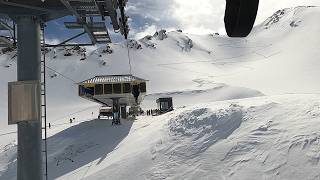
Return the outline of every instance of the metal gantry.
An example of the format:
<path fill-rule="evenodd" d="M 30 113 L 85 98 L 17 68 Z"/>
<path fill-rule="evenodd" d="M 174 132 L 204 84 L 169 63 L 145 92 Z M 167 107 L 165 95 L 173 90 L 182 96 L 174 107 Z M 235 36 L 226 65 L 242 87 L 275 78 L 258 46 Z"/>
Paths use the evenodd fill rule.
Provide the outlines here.
<path fill-rule="evenodd" d="M 15 44 L 15 26 L 14 22 L 10 22 L 8 18 L 4 17 L 0 17 L 0 31 L 5 31 L 7 35 L 8 36 L 0 35 L 0 47 L 13 47 Z"/>
<path fill-rule="evenodd" d="M 0 44 L 8 47 L 17 45 L 17 73 L 18 81 L 36 81 L 41 88 L 36 92 L 42 98 L 42 102 L 34 102 L 41 105 L 33 111 L 40 112 L 38 117 L 27 122 L 18 122 L 18 141 L 17 164 L 17 179 L 27 179 L 38 180 L 47 179 L 49 173 L 47 167 L 43 168 L 43 163 L 46 164 L 46 159 L 43 161 L 42 151 L 47 155 L 46 126 L 46 121 L 45 78 L 45 59 L 41 60 L 41 43 L 45 53 L 44 47 L 61 46 L 76 46 L 82 44 L 68 43 L 72 40 L 84 34 L 88 34 L 90 41 L 84 45 L 91 45 L 99 43 L 107 43 L 111 41 L 108 31 L 106 17 L 110 17 L 111 24 L 115 32 L 120 32 L 127 40 L 128 32 L 127 17 L 124 12 L 127 0 L 0 0 L 0 19 L 6 18 L 10 18 L 13 26 L 9 23 L 0 21 L 0 30 L 13 32 L 14 37 L 17 35 L 17 38 L 0 37 Z M 58 44 L 53 45 L 45 44 L 44 40 L 41 42 L 40 31 L 40 24 L 66 16 L 71 16 L 75 17 L 75 21 L 71 22 L 64 22 L 67 29 L 83 29 L 83 32 L 67 39 Z M 42 129 L 44 129 L 44 137 L 42 134 Z M 42 136 L 46 140 L 42 141 Z M 17 31 L 14 30 L 17 26 Z M 15 39 L 18 39 L 16 44 Z"/>
<path fill-rule="evenodd" d="M 2 13 L 3 14 L 12 18 L 13 19 L 18 16 L 30 15 L 38 18 L 45 22 L 66 16 L 74 16 L 75 20 L 72 22 L 65 22 L 65 27 L 68 29 L 83 29 L 83 32 L 67 39 L 58 44 L 53 45 L 47 44 L 47 47 L 64 46 L 68 46 L 68 42 L 84 34 L 88 35 L 91 42 L 84 44 L 77 44 L 80 45 L 91 45 L 105 43 L 110 43 L 111 41 L 106 24 L 106 17 L 110 17 L 110 23 L 115 32 L 120 32 L 127 39 L 129 30 L 128 25 L 128 18 L 125 14 L 125 7 L 127 3 L 127 0 L 43 0 L 43 2 L 39 0 L 0 0 L 0 18 Z M 0 30 L 12 29 L 12 26 L 8 26 L 0 22 Z M 5 41 L 7 47 L 11 42 L 7 40 L 9 38 L 1 38 L 0 41 Z"/>

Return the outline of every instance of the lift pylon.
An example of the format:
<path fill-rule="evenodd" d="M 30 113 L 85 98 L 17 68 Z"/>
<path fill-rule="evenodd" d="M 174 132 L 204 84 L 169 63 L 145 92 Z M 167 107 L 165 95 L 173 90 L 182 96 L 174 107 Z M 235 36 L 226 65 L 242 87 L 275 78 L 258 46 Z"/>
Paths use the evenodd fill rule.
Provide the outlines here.
<path fill-rule="evenodd" d="M 29 89 L 31 93 L 21 93 L 25 99 L 32 99 L 32 108 L 27 108 L 30 112 L 32 119 L 22 117 L 20 121 L 16 121 L 18 128 L 18 146 L 17 169 L 17 179 L 22 180 L 22 179 L 39 180 L 43 180 L 42 135 L 42 121 L 46 121 L 45 102 L 41 101 L 41 95 L 45 96 L 43 84 L 41 77 L 41 60 L 40 23 L 44 23 L 48 21 L 66 16 L 74 16 L 77 22 L 82 28 L 85 33 L 89 35 L 91 41 L 90 45 L 98 43 L 105 43 L 110 41 L 107 31 L 105 17 L 110 16 L 113 24 L 117 23 L 120 26 L 114 29 L 116 32 L 120 28 L 128 28 L 121 23 L 125 17 L 122 12 L 118 18 L 117 14 L 118 4 L 125 5 L 127 0 L 47 0 L 43 1 L 37 0 L 0 0 L 0 16 L 10 17 L 17 25 L 18 52 L 17 53 L 17 67 L 18 81 L 23 81 L 32 82 Z M 97 25 L 97 16 L 102 17 L 98 22 L 104 22 Z M 15 96 L 17 92 L 12 91 L 11 97 Z M 47 178 L 47 169 L 44 170 Z M 18 111 L 24 111 L 23 107 Z M 23 116 L 26 113 L 19 113 Z M 12 109 L 7 112 L 13 112 Z M 48 151 L 44 148 L 45 153 Z M 46 148 L 46 141 L 44 141 L 45 145 Z M 1 28 L 6 27 L 2 25 Z M 62 41 L 65 43 L 68 41 Z M 43 126 L 46 128 L 46 124 Z"/>

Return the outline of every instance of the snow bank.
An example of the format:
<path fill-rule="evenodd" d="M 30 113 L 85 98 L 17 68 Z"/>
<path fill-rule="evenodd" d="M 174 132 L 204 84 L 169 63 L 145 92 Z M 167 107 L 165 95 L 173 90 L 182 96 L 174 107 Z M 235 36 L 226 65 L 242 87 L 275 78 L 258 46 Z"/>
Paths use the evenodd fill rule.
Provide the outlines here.
<path fill-rule="evenodd" d="M 162 119 L 169 119 L 164 126 L 163 134 L 152 148 L 153 167 L 145 171 L 145 177 L 152 179 L 199 179 L 203 179 L 317 179 L 319 175 L 319 142 L 319 117 L 308 110 L 319 108 L 319 96 L 281 96 L 277 97 L 262 97 L 198 105 L 181 109 Z"/>
<path fill-rule="evenodd" d="M 241 108 L 236 105 L 231 104 L 229 109 L 221 109 L 217 112 L 211 111 L 213 110 L 207 108 L 203 108 L 188 110 L 170 119 L 168 123 L 169 134 L 175 138 L 173 139 L 183 139 L 184 142 L 189 142 L 192 144 L 188 144 L 177 142 L 174 150 L 182 156 L 189 157 L 196 156 L 200 153 L 203 152 L 213 144 L 222 139 L 226 139 L 235 130 L 241 125 L 242 120 L 242 116 Z"/>

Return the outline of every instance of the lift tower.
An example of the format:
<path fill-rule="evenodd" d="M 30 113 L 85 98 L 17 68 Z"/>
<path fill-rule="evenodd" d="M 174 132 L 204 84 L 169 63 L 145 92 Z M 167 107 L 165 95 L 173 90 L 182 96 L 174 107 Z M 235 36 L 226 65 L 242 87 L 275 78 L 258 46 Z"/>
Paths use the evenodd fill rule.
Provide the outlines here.
<path fill-rule="evenodd" d="M 40 79 L 41 64 L 40 59 L 41 54 L 40 25 L 51 20 L 67 16 L 75 16 L 76 22 L 66 22 L 65 27 L 70 28 L 83 29 L 83 33 L 70 38 L 54 46 L 66 45 L 67 42 L 83 34 L 88 34 L 91 41 L 89 45 L 99 43 L 107 43 L 111 41 L 106 26 L 106 17 L 110 17 L 113 28 L 116 32 L 120 32 L 127 38 L 128 27 L 125 23 L 127 18 L 123 12 L 124 7 L 126 4 L 127 0 L 27 0 L 0 0 L 0 17 L 9 18 L 17 24 L 17 77 L 18 81 L 9 83 L 9 108 L 8 113 L 9 124 L 17 124 L 18 128 L 18 145 L 17 168 L 17 179 L 22 180 L 41 180 L 48 177 L 46 173 L 43 173 L 42 160 L 42 148 L 41 97 Z"/>

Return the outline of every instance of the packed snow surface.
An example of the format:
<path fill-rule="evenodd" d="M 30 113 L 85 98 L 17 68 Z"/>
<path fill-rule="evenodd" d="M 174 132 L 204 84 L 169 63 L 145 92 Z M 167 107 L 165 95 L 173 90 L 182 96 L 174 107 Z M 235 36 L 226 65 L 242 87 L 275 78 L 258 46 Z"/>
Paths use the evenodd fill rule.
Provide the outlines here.
<path fill-rule="evenodd" d="M 131 40 L 125 43 L 91 48 L 65 48 L 47 49 L 48 120 L 52 126 L 49 130 L 48 147 L 49 179 L 108 179 L 113 180 L 134 179 L 229 179 L 233 180 L 247 179 L 320 179 L 320 86 L 318 82 L 320 65 L 319 38 L 320 26 L 318 22 L 320 15 L 320 7 L 297 7 L 280 10 L 254 29 L 249 37 L 233 39 L 215 34 L 201 36 L 188 34 L 178 31 L 167 32 L 163 30 L 139 40 Z M 100 105 L 78 98 L 76 83 L 97 75 L 130 73 L 126 45 L 128 43 L 133 75 L 149 80 L 147 86 L 148 95 L 141 106 L 144 110 L 156 108 L 155 98 L 173 96 L 175 111 L 159 116 L 139 116 L 136 121 L 122 121 L 122 126 L 111 126 L 110 120 L 96 120 L 97 112 Z M 0 87 L 1 91 L 0 112 L 0 179 L 16 179 L 16 126 L 7 126 L 7 81 L 16 81 L 16 52 L 1 49 L 0 58 Z M 68 123 L 70 118 L 77 119 L 73 124 Z"/>

